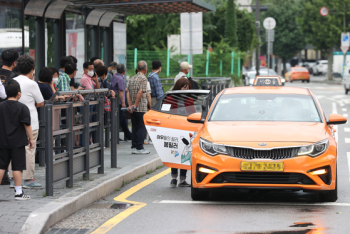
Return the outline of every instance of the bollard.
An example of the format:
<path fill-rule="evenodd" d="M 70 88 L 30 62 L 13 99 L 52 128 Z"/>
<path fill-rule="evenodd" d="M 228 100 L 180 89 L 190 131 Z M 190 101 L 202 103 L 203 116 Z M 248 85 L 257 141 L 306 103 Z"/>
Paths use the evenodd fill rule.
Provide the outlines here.
<path fill-rule="evenodd" d="M 116 104 L 116 127 L 117 125 L 116 130 L 116 141 L 118 145 L 119 143 L 119 135 L 120 131 L 119 133 L 120 125 L 120 121 L 119 117 L 120 119 L 119 113 L 120 115 L 119 107 L 119 103 L 120 103 L 119 99 L 119 95 L 116 95 L 115 100 L 116 98 L 115 102 L 116 102 L 115 106 Z M 125 139 L 125 136 L 124 137 Z"/>
<path fill-rule="evenodd" d="M 97 126 L 97 130 L 96 134 L 97 142 L 99 142 L 100 148 L 100 162 L 101 164 L 99 168 L 98 169 L 98 173 L 100 174 L 104 174 L 104 138 L 103 134 L 104 126 L 104 99 L 101 99 L 97 101 L 99 102 L 96 106 L 96 113 L 97 111 L 96 118 L 96 122 L 99 122 L 99 125 Z"/>
<path fill-rule="evenodd" d="M 40 129 L 39 127 L 39 132 L 38 141 L 40 141 L 41 142 L 39 146 L 40 147 L 45 147 L 45 114 L 44 108 L 38 108 L 39 123 Z M 39 165 L 40 167 L 44 167 L 45 165 L 45 153 L 43 150 L 39 150 L 38 152 L 39 156 Z"/>
<path fill-rule="evenodd" d="M 86 172 L 83 175 L 84 180 L 88 180 L 89 178 L 90 163 L 89 159 L 90 155 L 89 154 L 90 136 L 89 127 L 90 123 L 89 114 L 90 113 L 89 110 L 90 109 L 89 102 L 88 100 L 83 100 L 84 104 L 82 108 L 82 124 L 84 125 L 82 137 L 82 145 L 85 149 L 85 168 Z"/>
<path fill-rule="evenodd" d="M 110 124 L 111 112 L 105 112 L 104 119 L 106 128 L 105 129 L 105 146 L 106 148 L 110 147 L 110 134 L 111 128 Z"/>
<path fill-rule="evenodd" d="M 119 128 L 117 120 L 117 115 L 119 111 L 119 108 L 117 108 L 117 100 L 118 102 L 117 98 L 111 98 L 111 168 L 117 168 L 117 139 L 119 138 L 119 134 L 117 134 L 117 128 Z"/>
<path fill-rule="evenodd" d="M 45 171 L 46 173 L 46 195 L 49 196 L 53 196 L 53 139 L 52 118 L 52 113 L 53 105 L 51 104 L 46 104 L 44 108 L 45 114 L 45 124 L 46 122 L 45 133 L 46 138 L 45 145 L 46 169 Z"/>
<path fill-rule="evenodd" d="M 69 105 L 67 109 L 66 110 L 66 126 L 68 130 L 68 133 L 66 133 L 66 150 L 68 153 L 69 160 L 68 161 L 68 174 L 69 178 L 66 182 L 66 187 L 72 188 L 73 186 L 73 152 L 74 138 L 73 123 L 74 119 L 73 104 L 71 101 L 70 103 L 66 103 Z"/>

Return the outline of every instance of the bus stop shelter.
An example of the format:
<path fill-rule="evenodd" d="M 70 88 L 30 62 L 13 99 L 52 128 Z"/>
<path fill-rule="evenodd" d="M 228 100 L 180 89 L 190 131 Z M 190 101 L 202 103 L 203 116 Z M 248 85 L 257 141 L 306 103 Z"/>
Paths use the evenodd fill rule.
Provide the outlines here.
<path fill-rule="evenodd" d="M 118 39 L 113 34 L 115 25 L 124 25 L 120 32 L 126 35 L 125 16 L 130 15 L 153 14 L 159 14 L 191 12 L 200 12 L 215 11 L 215 7 L 201 0 L 84 0 L 57 1 L 47 0 L 0 0 L 0 22 L 4 20 L 5 24 L 2 28 L 0 23 L 0 37 L 3 36 L 9 39 L 8 45 L 0 45 L 0 54 L 3 49 L 12 48 L 16 48 L 20 54 L 28 54 L 35 58 L 37 72 L 44 66 L 52 66 L 59 68 L 59 61 L 62 56 L 72 55 L 78 58 L 78 63 L 82 63 L 90 58 L 95 56 L 101 57 L 107 65 L 112 61 L 114 52 L 117 48 L 113 47 L 113 42 Z M 13 42 L 10 46 L 10 41 Z"/>

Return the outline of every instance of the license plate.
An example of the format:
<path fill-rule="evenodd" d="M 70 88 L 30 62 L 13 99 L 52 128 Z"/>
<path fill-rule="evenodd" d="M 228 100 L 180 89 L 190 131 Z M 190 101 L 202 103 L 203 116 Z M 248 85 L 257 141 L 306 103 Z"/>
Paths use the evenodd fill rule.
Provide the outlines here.
<path fill-rule="evenodd" d="M 284 163 L 282 162 L 246 162 L 242 161 L 241 164 L 241 171 L 284 171 Z"/>

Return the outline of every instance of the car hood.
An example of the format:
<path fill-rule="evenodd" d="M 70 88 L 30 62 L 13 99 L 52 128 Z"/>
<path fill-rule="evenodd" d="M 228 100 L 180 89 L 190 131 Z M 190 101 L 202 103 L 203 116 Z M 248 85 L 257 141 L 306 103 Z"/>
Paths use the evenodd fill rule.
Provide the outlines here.
<path fill-rule="evenodd" d="M 233 144 L 236 142 L 283 142 L 287 144 L 284 145 L 289 145 L 288 143 L 293 143 L 297 142 L 304 143 L 314 143 L 323 140 L 327 137 L 327 133 L 323 123 L 297 122 L 255 122 L 249 121 L 245 122 L 235 121 L 222 121 L 212 122 L 210 121 L 205 124 L 201 137 L 216 143 L 227 144 Z"/>

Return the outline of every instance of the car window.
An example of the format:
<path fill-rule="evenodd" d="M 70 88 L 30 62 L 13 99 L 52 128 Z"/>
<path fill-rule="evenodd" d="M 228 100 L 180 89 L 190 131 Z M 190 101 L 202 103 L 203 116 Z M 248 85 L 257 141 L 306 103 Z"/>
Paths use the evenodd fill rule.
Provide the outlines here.
<path fill-rule="evenodd" d="M 210 121 L 279 121 L 302 122 L 321 122 L 321 120 L 316 107 L 311 96 L 291 94 L 231 94 L 229 95 L 222 95 L 211 115 Z"/>
<path fill-rule="evenodd" d="M 181 93 L 183 94 L 176 93 L 178 94 L 165 94 L 165 96 L 162 100 L 161 104 L 158 110 L 159 111 L 171 114 L 186 116 L 198 112 L 202 113 L 202 107 L 203 99 L 209 94 Z"/>

